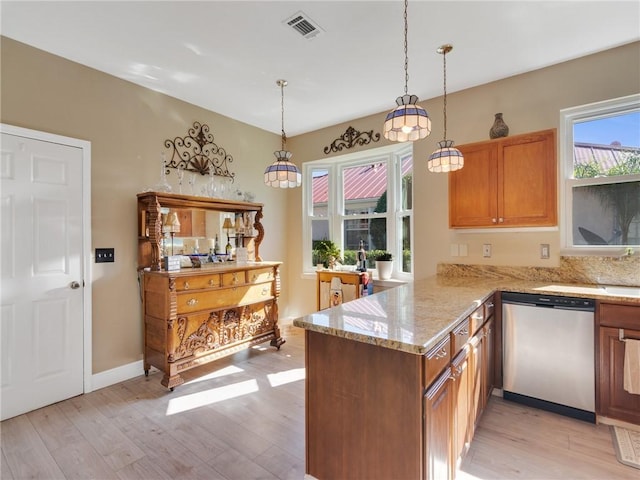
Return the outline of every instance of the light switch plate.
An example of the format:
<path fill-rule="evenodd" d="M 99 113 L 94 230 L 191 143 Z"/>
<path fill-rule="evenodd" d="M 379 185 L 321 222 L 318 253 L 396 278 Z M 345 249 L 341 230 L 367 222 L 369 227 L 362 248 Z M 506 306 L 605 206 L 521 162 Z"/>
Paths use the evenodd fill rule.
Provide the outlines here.
<path fill-rule="evenodd" d="M 549 259 L 550 257 L 550 245 L 548 244 L 540 244 L 540 258 L 543 259 Z"/>
<path fill-rule="evenodd" d="M 115 253 L 114 248 L 95 248 L 95 263 L 111 263 L 115 261 Z"/>

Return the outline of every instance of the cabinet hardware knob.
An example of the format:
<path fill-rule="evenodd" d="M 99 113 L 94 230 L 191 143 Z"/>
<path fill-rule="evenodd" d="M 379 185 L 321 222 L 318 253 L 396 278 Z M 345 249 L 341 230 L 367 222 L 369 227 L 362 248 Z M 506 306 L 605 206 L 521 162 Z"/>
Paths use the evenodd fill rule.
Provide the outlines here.
<path fill-rule="evenodd" d="M 504 222 L 504 218 L 502 217 L 499 218 L 499 223 L 503 223 Z"/>
<path fill-rule="evenodd" d="M 194 306 L 198 304 L 198 300 L 194 298 L 191 298 L 186 302 L 188 306 Z"/>
<path fill-rule="evenodd" d="M 488 304 L 487 302 L 487 306 L 488 308 L 492 308 L 494 307 L 494 303 L 493 302 L 489 302 Z"/>
<path fill-rule="evenodd" d="M 252 279 L 252 280 L 254 283 L 257 279 L 259 277 L 255 274 L 253 274 Z"/>
<path fill-rule="evenodd" d="M 436 359 L 440 359 L 446 357 L 447 353 L 445 349 L 441 349 L 435 356 Z"/>
<path fill-rule="evenodd" d="M 464 330 L 460 330 L 457 334 L 462 336 L 463 335 L 468 335 L 468 333 L 469 333 L 467 329 L 462 329 Z"/>
<path fill-rule="evenodd" d="M 208 283 L 209 283 L 209 285 L 213 287 L 214 285 L 215 287 L 215 283 L 213 279 L 210 279 Z"/>
<path fill-rule="evenodd" d="M 269 291 L 269 288 L 267 287 L 263 287 L 262 292 L 262 294 L 263 296 L 268 295 Z"/>
<path fill-rule="evenodd" d="M 184 289 L 187 290 L 190 288 L 189 282 L 187 281 L 185 281 L 184 284 Z"/>
<path fill-rule="evenodd" d="M 492 218 L 492 223 L 497 223 L 497 219 L 496 218 Z"/>
<path fill-rule="evenodd" d="M 237 273 L 233 273 L 233 278 L 232 283 L 234 284 L 238 283 Z"/>

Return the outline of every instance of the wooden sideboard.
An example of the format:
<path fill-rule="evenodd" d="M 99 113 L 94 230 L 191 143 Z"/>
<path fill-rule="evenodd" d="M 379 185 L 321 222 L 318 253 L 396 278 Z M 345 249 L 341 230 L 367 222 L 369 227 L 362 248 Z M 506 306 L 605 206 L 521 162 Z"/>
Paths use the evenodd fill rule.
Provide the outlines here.
<path fill-rule="evenodd" d="M 279 262 L 262 262 L 259 253 L 259 247 L 264 235 L 264 230 L 261 224 L 262 204 L 153 192 L 138 194 L 138 208 L 140 231 L 138 237 L 139 250 L 138 262 L 141 284 L 144 327 L 144 371 L 147 376 L 152 366 L 165 373 L 160 383 L 171 390 L 185 382 L 180 373 L 254 345 L 268 341 L 278 349 L 286 341 L 281 337 L 278 325 L 278 299 L 280 292 Z M 251 211 L 256 235 L 232 237 L 253 249 L 257 261 L 243 262 L 228 261 L 202 264 L 201 268 L 186 268 L 176 271 L 162 270 L 161 246 L 162 238 L 162 212 L 167 209 L 222 212 L 238 216 Z"/>

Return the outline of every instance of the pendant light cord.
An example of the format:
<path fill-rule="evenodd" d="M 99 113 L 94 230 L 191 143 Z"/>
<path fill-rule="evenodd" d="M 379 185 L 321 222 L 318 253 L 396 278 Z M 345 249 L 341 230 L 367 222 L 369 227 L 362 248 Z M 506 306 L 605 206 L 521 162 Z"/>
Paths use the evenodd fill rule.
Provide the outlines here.
<path fill-rule="evenodd" d="M 284 86 L 288 83 L 284 80 L 279 80 L 278 83 L 281 88 L 281 150 L 285 151 L 286 141 L 286 136 L 284 128 Z"/>
<path fill-rule="evenodd" d="M 406 96 L 408 93 L 408 81 L 409 77 L 408 72 L 408 18 L 407 14 L 408 4 L 408 0 L 405 0 L 404 5 L 404 45 L 405 61 L 404 65 L 405 73 L 405 85 L 404 92 Z"/>
<path fill-rule="evenodd" d="M 444 98 L 443 105 L 444 113 L 443 111 L 444 123 L 444 140 L 447 140 L 447 101 L 446 78 L 446 49 L 443 53 L 443 64 L 444 76 L 443 74 L 444 82 Z"/>

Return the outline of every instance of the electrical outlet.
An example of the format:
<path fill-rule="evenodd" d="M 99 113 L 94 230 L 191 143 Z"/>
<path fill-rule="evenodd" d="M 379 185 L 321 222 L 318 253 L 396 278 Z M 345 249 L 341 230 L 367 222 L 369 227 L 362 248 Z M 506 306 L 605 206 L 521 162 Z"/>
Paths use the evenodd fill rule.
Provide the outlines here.
<path fill-rule="evenodd" d="M 540 244 L 540 258 L 543 259 L 549 259 L 550 257 L 550 245 L 548 244 Z"/>
<path fill-rule="evenodd" d="M 483 251 L 483 257 L 491 257 L 492 253 L 492 248 L 491 244 L 483 244 L 483 248 L 482 253 Z"/>
<path fill-rule="evenodd" d="M 95 248 L 95 263 L 111 263 L 115 261 L 115 248 Z"/>

